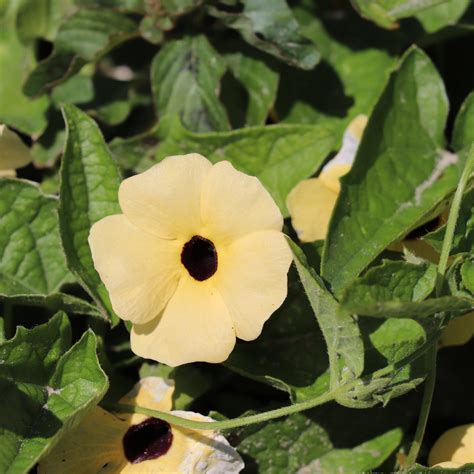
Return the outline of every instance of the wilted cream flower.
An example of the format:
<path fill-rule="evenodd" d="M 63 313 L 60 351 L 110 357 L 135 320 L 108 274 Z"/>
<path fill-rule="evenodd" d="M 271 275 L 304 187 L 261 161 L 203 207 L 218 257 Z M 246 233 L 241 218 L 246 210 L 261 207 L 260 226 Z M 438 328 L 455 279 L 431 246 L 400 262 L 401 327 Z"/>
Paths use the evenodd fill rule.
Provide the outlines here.
<path fill-rule="evenodd" d="M 287 206 L 292 220 L 292 224 L 301 242 L 310 242 L 325 239 L 333 210 L 340 191 L 340 178 L 349 172 L 354 161 L 358 146 L 367 122 L 367 117 L 359 114 L 350 124 L 344 134 L 342 147 L 338 154 L 324 167 L 318 177 L 301 181 L 290 193 L 287 198 Z"/>
<path fill-rule="evenodd" d="M 434 466 L 447 468 L 454 467 L 460 467 L 465 464 L 470 463 L 474 463 L 474 424 L 467 424 L 450 429 L 447 431 L 436 441 L 431 450 L 428 457 L 428 463 L 430 467 Z"/>
<path fill-rule="evenodd" d="M 94 407 L 77 428 L 65 435 L 53 449 L 39 464 L 39 474 L 62 474 L 66 473 L 83 474 L 99 473 L 116 474 L 136 474 L 169 473 L 192 474 L 198 473 L 217 474 L 237 474 L 245 467 L 242 460 L 237 452 L 219 432 L 214 430 L 192 430 L 171 425 L 165 421 L 139 414 L 113 414 L 99 407 Z M 161 411 L 171 411 L 174 388 L 173 381 L 155 377 L 148 377 L 141 380 L 120 402 Z M 212 419 L 193 412 L 181 411 L 172 411 L 171 413 L 197 421 L 213 421 Z"/>
<path fill-rule="evenodd" d="M 108 290 L 114 310 L 121 318 L 132 322 L 131 347 L 135 354 L 174 366 L 193 361 L 220 362 L 225 360 L 233 349 L 237 337 L 249 341 L 258 337 L 266 320 L 283 302 L 287 294 L 287 273 L 293 256 L 282 232 L 283 219 L 278 207 L 258 179 L 239 172 L 226 160 L 213 165 L 200 154 L 169 157 L 145 172 L 122 181 L 119 192 L 119 202 L 124 214 L 109 216 L 92 225 L 89 240 L 95 267 Z"/>
<path fill-rule="evenodd" d="M 32 161 L 32 157 L 28 148 L 19 137 L 17 134 L 8 129 L 6 125 L 0 125 L 0 176 L 15 176 L 15 169 L 23 167 Z"/>

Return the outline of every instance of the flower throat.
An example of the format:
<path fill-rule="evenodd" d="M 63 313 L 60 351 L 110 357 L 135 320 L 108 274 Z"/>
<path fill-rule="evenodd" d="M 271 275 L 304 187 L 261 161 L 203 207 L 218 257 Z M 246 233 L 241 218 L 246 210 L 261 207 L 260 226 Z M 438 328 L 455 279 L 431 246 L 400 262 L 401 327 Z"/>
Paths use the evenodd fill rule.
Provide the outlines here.
<path fill-rule="evenodd" d="M 198 281 L 203 281 L 211 277 L 217 271 L 218 263 L 217 251 L 212 241 L 200 236 L 193 236 L 183 247 L 181 255 L 181 262 L 193 278 Z"/>

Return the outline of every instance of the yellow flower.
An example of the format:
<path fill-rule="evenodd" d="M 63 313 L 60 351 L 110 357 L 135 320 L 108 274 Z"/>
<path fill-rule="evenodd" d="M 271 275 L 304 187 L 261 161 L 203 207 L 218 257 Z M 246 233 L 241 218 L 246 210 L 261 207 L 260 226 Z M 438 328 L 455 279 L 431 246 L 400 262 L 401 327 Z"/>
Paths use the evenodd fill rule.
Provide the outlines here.
<path fill-rule="evenodd" d="M 474 335 L 474 312 L 472 312 L 452 320 L 451 320 L 447 326 L 443 331 L 439 343 L 440 347 L 457 346 L 466 344 Z"/>
<path fill-rule="evenodd" d="M 474 424 L 468 424 L 453 428 L 447 431 L 436 441 L 431 450 L 428 457 L 428 462 L 429 466 L 446 467 L 459 467 L 468 463 L 474 463 Z"/>
<path fill-rule="evenodd" d="M 113 414 L 96 406 L 75 429 L 62 438 L 49 454 L 39 462 L 38 474 L 60 474 L 67 473 L 82 474 L 103 473 L 111 474 L 198 473 L 231 474 L 240 472 L 245 465 L 236 451 L 219 432 L 212 430 L 194 430 L 173 426 L 164 421 L 138 414 Z M 171 411 L 174 386 L 172 381 L 156 377 L 148 377 L 141 380 L 120 402 L 163 411 Z M 172 411 L 171 413 L 197 421 L 212 421 L 212 419 L 196 413 L 181 411 Z"/>
<path fill-rule="evenodd" d="M 134 354 L 173 366 L 196 361 L 223 362 L 235 346 L 236 336 L 247 341 L 258 337 L 266 320 L 282 304 L 287 294 L 287 273 L 293 256 L 282 232 L 282 215 L 270 195 L 258 180 L 235 170 L 229 162 L 223 161 L 213 165 L 199 154 L 169 157 L 145 172 L 122 181 L 119 192 L 119 201 L 123 214 L 106 217 L 93 225 L 89 238 L 94 264 L 109 293 L 114 310 L 121 318 L 132 322 L 131 345 Z"/>
<path fill-rule="evenodd" d="M 304 180 L 297 185 L 289 194 L 287 200 L 287 206 L 292 220 L 292 224 L 301 242 L 310 242 L 326 238 L 330 218 L 340 191 L 340 184 L 339 179 L 350 170 L 354 160 L 360 140 L 367 122 L 367 117 L 359 114 L 349 125 L 344 135 L 341 150 L 322 170 L 318 177 Z"/>
<path fill-rule="evenodd" d="M 7 128 L 6 125 L 0 125 L 0 176 L 15 176 L 15 169 L 23 167 L 32 161 L 29 149 L 16 134 Z"/>

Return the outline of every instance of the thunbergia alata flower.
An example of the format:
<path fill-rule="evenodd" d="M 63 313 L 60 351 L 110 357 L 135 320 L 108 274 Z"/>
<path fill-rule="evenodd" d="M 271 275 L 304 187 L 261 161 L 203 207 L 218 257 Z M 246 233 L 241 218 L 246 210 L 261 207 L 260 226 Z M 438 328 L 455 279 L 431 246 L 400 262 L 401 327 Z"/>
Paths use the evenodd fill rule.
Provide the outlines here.
<path fill-rule="evenodd" d="M 90 232 L 89 241 L 95 266 L 109 293 L 114 310 L 121 318 L 132 322 L 131 347 L 135 354 L 174 366 L 194 361 L 221 362 L 227 359 L 238 338 L 248 341 L 258 338 L 265 322 L 282 303 L 287 296 L 287 273 L 292 260 L 292 255 L 282 230 L 283 220 L 280 210 L 258 179 L 237 171 L 228 161 L 213 164 L 201 155 L 170 156 L 145 172 L 124 180 L 119 188 L 119 201 L 123 214 L 109 216 L 94 224 Z"/>
<path fill-rule="evenodd" d="M 440 438 L 436 441 L 431 450 L 428 457 L 428 464 L 430 467 L 453 468 L 459 468 L 465 464 L 474 463 L 474 424 L 465 424 L 467 425 L 458 426 L 449 430 L 442 434 Z"/>
<path fill-rule="evenodd" d="M 245 467 L 238 453 L 217 430 L 191 430 L 172 425 L 162 420 L 139 414 L 114 414 L 96 406 L 77 427 L 65 435 L 47 456 L 40 461 L 38 474 L 62 474 L 66 473 L 83 474 L 99 473 L 108 474 L 138 474 L 169 473 L 192 474 L 198 473 L 215 474 L 237 474 Z M 122 399 L 121 403 L 133 405 L 161 411 L 171 411 L 174 381 L 155 377 L 146 377 L 136 384 L 133 390 Z M 172 411 L 173 414 L 196 421 L 213 421 L 212 419 L 196 413 L 185 411 Z"/>

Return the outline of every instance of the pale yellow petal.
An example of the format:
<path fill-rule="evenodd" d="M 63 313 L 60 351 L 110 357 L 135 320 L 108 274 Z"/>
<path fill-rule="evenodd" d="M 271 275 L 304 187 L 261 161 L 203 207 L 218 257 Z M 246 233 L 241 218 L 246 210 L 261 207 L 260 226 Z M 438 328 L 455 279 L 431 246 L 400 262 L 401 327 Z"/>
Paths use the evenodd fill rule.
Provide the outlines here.
<path fill-rule="evenodd" d="M 439 345 L 443 347 L 465 345 L 474 335 L 474 313 L 472 312 L 456 318 L 450 321 L 446 328 L 442 332 Z"/>
<path fill-rule="evenodd" d="M 219 269 L 215 278 L 216 285 L 228 308 L 236 330 L 237 337 L 248 341 L 256 338 L 260 335 L 263 325 L 275 310 L 279 308 L 287 296 L 287 275 L 292 259 L 292 253 L 284 236 L 281 232 L 273 231 L 263 231 L 247 235 L 233 242 L 220 252 L 220 260 Z"/>
<path fill-rule="evenodd" d="M 206 281 L 198 282 L 188 276 L 182 278 L 175 293 L 159 318 L 145 325 L 134 325 L 131 334 L 131 343 L 132 351 L 139 356 L 161 362 L 174 367 L 186 363 L 200 361 L 215 363 L 222 362 L 227 359 L 235 344 L 235 332 L 232 321 L 227 308 L 221 296 L 212 283 L 212 279 Z"/>
<path fill-rule="evenodd" d="M 11 170 L 25 166 L 32 161 L 32 157 L 28 147 L 23 142 L 17 134 L 10 130 L 4 125 L 0 125 L 0 170 Z"/>
<path fill-rule="evenodd" d="M 340 178 L 349 172 L 351 168 L 351 165 L 343 164 L 339 164 L 327 168 L 320 173 L 319 178 L 324 185 L 334 192 L 338 194 L 340 193 Z"/>
<path fill-rule="evenodd" d="M 104 474 L 113 474 L 121 472 L 127 461 L 123 454 L 122 443 L 122 437 L 128 428 L 129 422 L 115 416 L 99 407 L 94 407 L 79 426 L 64 436 L 48 455 L 41 460 L 38 467 L 39 474 L 62 474 L 66 473 L 83 474 L 99 473 Z"/>
<path fill-rule="evenodd" d="M 291 191 L 287 199 L 287 205 L 291 218 L 293 227 L 297 233 L 299 239 L 303 242 L 310 242 L 326 238 L 329 223 L 338 195 L 338 194 L 327 187 L 317 178 L 312 178 L 301 182 Z"/>
<path fill-rule="evenodd" d="M 428 457 L 428 465 L 432 466 L 440 463 L 449 461 L 459 463 L 474 463 L 474 424 L 468 424 L 453 428 L 447 431 L 436 441 L 431 450 Z"/>
<path fill-rule="evenodd" d="M 172 398 L 174 391 L 174 381 L 161 378 L 162 377 L 150 376 L 141 379 L 133 388 L 133 389 L 120 399 L 120 403 L 138 406 L 150 409 L 164 411 L 170 411 L 172 408 Z"/>
<path fill-rule="evenodd" d="M 181 243 L 177 241 L 170 241 L 161 239 L 138 228 L 129 222 L 125 215 L 113 215 L 100 220 L 92 226 L 89 237 L 89 242 L 95 267 L 108 290 L 114 311 L 123 319 L 143 324 L 158 316 L 176 289 L 182 267 L 180 261 Z"/>
<path fill-rule="evenodd" d="M 283 223 L 281 212 L 271 196 L 258 179 L 237 171 L 228 161 L 223 161 L 214 165 L 203 184 L 201 207 L 203 222 L 206 232 L 205 236 L 219 242 L 226 242 L 248 233 L 263 230 L 281 230 Z"/>
<path fill-rule="evenodd" d="M 181 238 L 188 240 L 194 235 L 198 234 L 201 227 L 201 217 L 200 210 L 202 182 L 212 167 L 211 163 L 205 158 L 197 154 L 168 157 L 145 172 L 124 180 L 119 188 L 119 201 L 124 214 L 137 226 L 160 237 L 168 239 Z"/>

